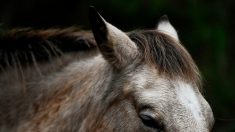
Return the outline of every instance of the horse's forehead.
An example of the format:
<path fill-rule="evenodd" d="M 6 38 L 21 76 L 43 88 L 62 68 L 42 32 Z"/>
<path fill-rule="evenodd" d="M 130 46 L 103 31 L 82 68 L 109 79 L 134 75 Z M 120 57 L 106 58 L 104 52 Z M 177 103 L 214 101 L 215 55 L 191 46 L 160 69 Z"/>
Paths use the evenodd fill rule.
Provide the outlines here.
<path fill-rule="evenodd" d="M 199 122 L 203 119 L 202 115 L 203 115 L 201 111 L 202 109 L 199 98 L 201 96 L 197 96 L 200 94 L 197 89 L 192 87 L 192 85 L 190 85 L 181 81 L 178 81 L 174 83 L 176 92 L 177 98 L 179 101 L 181 105 L 182 105 L 191 112 L 195 120 Z"/>
<path fill-rule="evenodd" d="M 171 80 L 171 79 L 160 76 L 148 69 L 144 68 L 143 68 L 137 72 L 131 78 L 132 82 L 134 82 L 134 86 L 130 87 L 133 92 L 134 90 L 135 95 L 138 100 L 137 102 L 148 105 L 149 104 L 156 108 L 159 111 L 163 111 L 161 112 L 169 115 L 161 115 L 164 116 L 171 116 L 184 115 L 188 114 L 187 119 L 185 117 L 185 120 L 190 120 L 195 123 L 200 123 L 205 125 L 205 124 L 201 122 L 205 122 L 204 112 L 203 112 L 205 107 L 201 106 L 204 105 L 202 97 L 197 87 L 185 81 L 178 79 L 180 80 Z M 178 112 L 179 113 L 174 113 L 174 112 Z"/>

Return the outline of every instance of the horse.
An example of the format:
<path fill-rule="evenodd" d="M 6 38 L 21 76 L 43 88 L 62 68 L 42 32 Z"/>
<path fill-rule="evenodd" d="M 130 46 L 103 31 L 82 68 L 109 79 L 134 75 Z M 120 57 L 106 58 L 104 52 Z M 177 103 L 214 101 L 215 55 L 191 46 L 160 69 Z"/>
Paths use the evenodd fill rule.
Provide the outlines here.
<path fill-rule="evenodd" d="M 195 63 L 190 55 L 180 42 L 178 35 L 175 29 L 171 24 L 166 16 L 161 17 L 156 28 L 151 30 L 137 30 L 129 32 L 124 32 L 109 23 L 91 6 L 89 9 L 89 20 L 92 31 L 84 31 L 75 27 L 71 28 L 61 29 L 34 30 L 29 28 L 25 29 L 17 29 L 4 32 L 0 34 L 0 59 L 1 63 L 0 76 L 0 132 L 163 132 L 207 132 L 212 130 L 214 120 L 211 108 L 201 93 L 202 89 L 200 73 Z"/>

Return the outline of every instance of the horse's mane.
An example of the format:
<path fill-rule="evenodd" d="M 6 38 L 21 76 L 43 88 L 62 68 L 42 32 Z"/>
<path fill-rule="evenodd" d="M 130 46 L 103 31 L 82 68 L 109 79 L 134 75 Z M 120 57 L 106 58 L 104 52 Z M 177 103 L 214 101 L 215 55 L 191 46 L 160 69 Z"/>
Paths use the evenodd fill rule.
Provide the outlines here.
<path fill-rule="evenodd" d="M 180 77 L 186 80 L 187 81 L 193 82 L 198 85 L 200 84 L 200 76 L 199 71 L 196 65 L 190 55 L 180 43 L 175 40 L 171 37 L 161 32 L 159 32 L 155 30 L 148 30 L 146 31 L 137 31 L 131 32 L 129 33 L 129 37 L 136 43 L 142 53 L 143 57 L 145 61 L 146 62 L 156 67 L 161 75 L 162 74 L 163 74 L 171 78 Z"/>
<path fill-rule="evenodd" d="M 45 30 L 41 29 L 35 30 L 30 28 L 20 29 L 16 29 L 10 30 L 0 33 L 0 68 L 4 69 L 9 66 L 13 66 L 16 62 L 22 65 L 26 63 L 31 63 L 34 61 L 40 62 L 41 61 L 47 61 L 53 57 L 57 57 L 62 55 L 63 53 L 72 52 L 84 51 L 92 49 L 97 46 L 90 31 L 84 31 L 75 27 L 60 29 L 49 29 Z"/>
<path fill-rule="evenodd" d="M 96 44 L 93 37 L 92 33 L 87 31 L 83 31 L 78 28 L 71 27 L 73 28 L 59 29 L 36 30 L 30 29 L 20 29 L 10 30 L 0 34 L 0 68 L 4 68 L 9 65 L 13 65 L 15 60 L 19 61 L 18 63 L 22 64 L 26 63 L 30 63 L 34 61 L 48 61 L 51 57 L 60 56 L 64 53 L 72 52 L 85 51 L 90 50 L 96 48 Z M 179 42 L 176 41 L 169 36 L 163 33 L 159 32 L 155 30 L 149 30 L 145 31 L 136 31 L 128 33 L 129 37 L 136 43 L 143 55 L 145 61 L 156 66 L 160 73 L 166 75 L 170 77 L 180 77 L 186 80 L 191 82 L 195 82 L 195 84 L 200 84 L 200 77 L 198 69 L 190 55 Z"/>

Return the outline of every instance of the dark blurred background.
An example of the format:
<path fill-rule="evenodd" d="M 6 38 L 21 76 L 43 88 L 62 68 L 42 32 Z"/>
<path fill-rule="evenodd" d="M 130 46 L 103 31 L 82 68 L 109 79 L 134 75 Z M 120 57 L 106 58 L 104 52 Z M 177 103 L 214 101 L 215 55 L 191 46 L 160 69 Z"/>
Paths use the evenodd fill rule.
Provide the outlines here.
<path fill-rule="evenodd" d="M 93 5 L 102 14 L 105 19 L 122 30 L 127 31 L 135 29 L 147 29 L 154 28 L 158 20 L 162 15 L 167 14 L 171 22 L 178 31 L 181 40 L 185 46 L 189 51 L 201 70 L 203 76 L 204 86 L 204 95 L 209 102 L 214 112 L 215 120 L 216 120 L 214 130 L 216 132 L 235 132 L 235 62 L 233 58 L 235 55 L 235 37 L 234 33 L 235 27 L 235 19 L 234 15 L 235 11 L 235 1 L 231 0 L 180 0 L 176 1 L 164 0 L 94 0 L 7 0 L 5 1 L 0 1 L 0 31 L 4 31 L 8 29 L 19 27 L 47 28 L 50 27 L 64 27 L 77 25 L 82 27 L 85 29 L 89 29 L 88 24 L 88 6 Z"/>

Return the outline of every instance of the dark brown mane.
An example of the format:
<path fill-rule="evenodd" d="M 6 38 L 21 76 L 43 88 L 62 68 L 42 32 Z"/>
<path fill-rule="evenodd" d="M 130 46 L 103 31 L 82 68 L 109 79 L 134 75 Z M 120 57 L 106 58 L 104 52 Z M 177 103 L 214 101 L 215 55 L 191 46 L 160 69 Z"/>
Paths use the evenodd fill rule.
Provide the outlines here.
<path fill-rule="evenodd" d="M 142 31 L 130 32 L 129 37 L 136 43 L 140 50 L 143 54 L 144 60 L 149 63 L 154 65 L 159 70 L 160 74 L 162 74 L 166 75 L 171 78 L 180 77 L 187 81 L 194 82 L 195 84 L 199 84 L 200 82 L 200 77 L 198 69 L 190 55 L 181 44 L 169 36 L 163 33 L 159 32 L 155 30 L 150 30 L 146 31 Z"/>
<path fill-rule="evenodd" d="M 84 51 L 96 48 L 96 44 L 94 40 L 93 35 L 89 32 L 81 30 L 77 28 L 68 28 L 64 29 L 52 29 L 44 30 L 22 29 L 11 30 L 0 34 L 0 64 L 1 68 L 5 68 L 9 65 L 13 65 L 14 61 L 17 60 L 20 64 L 29 63 L 35 60 L 38 61 L 45 61 L 55 56 L 61 56 L 63 53 L 70 52 Z M 169 36 L 163 33 L 159 32 L 155 30 L 149 30 L 147 31 L 138 31 L 129 33 L 129 37 L 136 43 L 143 55 L 145 61 L 156 66 L 159 70 L 160 74 L 164 74 L 170 77 L 180 77 L 188 81 L 194 81 L 197 85 L 200 81 L 199 71 L 198 71 L 197 67 L 189 54 L 182 45 L 181 45 Z"/>
<path fill-rule="evenodd" d="M 64 53 L 68 52 L 72 52 L 83 51 L 91 49 L 95 47 L 95 43 L 93 37 L 91 33 L 86 31 L 83 31 L 78 28 L 72 27 L 74 28 L 58 29 L 37 30 L 26 28 L 28 29 L 16 29 L 7 31 L 0 34 L 0 68 L 3 68 L 14 65 L 16 60 L 22 65 L 33 62 L 34 60 L 38 62 L 41 61 L 48 61 L 51 57 L 60 56 Z"/>

